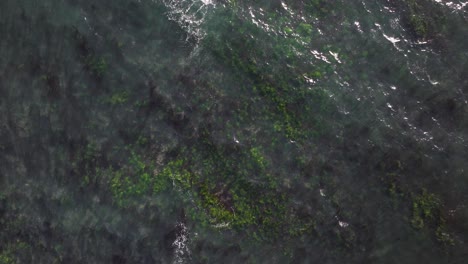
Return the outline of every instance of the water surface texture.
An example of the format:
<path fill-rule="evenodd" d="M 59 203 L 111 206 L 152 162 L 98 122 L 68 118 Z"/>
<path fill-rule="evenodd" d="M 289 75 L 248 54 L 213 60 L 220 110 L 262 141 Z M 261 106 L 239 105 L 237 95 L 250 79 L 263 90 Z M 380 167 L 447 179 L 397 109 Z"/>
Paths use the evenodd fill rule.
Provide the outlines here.
<path fill-rule="evenodd" d="M 468 1 L 426 0 L 124 0 L 102 1 L 76 0 L 1 0 L 0 5 L 0 263 L 416 263 L 467 263 L 468 253 Z"/>

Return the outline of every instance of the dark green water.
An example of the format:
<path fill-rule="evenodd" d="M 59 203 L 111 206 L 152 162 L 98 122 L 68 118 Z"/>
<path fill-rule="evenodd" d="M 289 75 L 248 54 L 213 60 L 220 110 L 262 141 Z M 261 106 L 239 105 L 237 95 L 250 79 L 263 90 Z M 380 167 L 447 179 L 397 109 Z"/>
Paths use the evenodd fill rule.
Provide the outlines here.
<path fill-rule="evenodd" d="M 223 0 L 125 0 L 103 1 L 73 0 L 1 0 L 0 5 L 0 263 L 390 263 L 466 263 L 468 256 L 468 3 L 463 1 L 427 0 L 334 0 L 245 1 Z"/>

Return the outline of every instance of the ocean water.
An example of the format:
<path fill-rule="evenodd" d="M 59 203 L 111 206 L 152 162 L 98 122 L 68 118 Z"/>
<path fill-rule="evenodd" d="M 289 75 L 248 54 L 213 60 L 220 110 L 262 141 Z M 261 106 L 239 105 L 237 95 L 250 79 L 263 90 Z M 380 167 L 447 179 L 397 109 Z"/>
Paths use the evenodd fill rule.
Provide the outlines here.
<path fill-rule="evenodd" d="M 1 0 L 0 5 L 0 263 L 455 263 L 465 263 L 468 256 L 468 2 L 460 0 L 328 0 L 125 0 L 103 1 L 73 0 Z"/>

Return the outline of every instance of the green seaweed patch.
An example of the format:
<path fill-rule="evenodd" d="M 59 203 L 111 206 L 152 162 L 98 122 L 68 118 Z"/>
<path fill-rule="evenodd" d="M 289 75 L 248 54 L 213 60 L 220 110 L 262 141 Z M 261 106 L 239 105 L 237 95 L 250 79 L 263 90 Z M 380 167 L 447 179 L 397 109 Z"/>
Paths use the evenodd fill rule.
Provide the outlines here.
<path fill-rule="evenodd" d="M 8 250 L 5 250 L 0 253 L 0 264 L 12 264 L 16 263 L 16 262 L 12 253 Z"/>
<path fill-rule="evenodd" d="M 22 263 L 21 258 L 23 256 L 25 256 L 30 249 L 30 245 L 18 239 L 15 242 L 2 245 L 3 250 L 0 253 L 0 264 L 7 264 Z"/>
<path fill-rule="evenodd" d="M 109 98 L 108 98 L 107 102 L 111 104 L 112 105 L 120 105 L 126 103 L 129 99 L 129 92 L 127 91 L 122 91 L 115 93 Z"/>
<path fill-rule="evenodd" d="M 192 150 L 185 155 L 193 160 L 179 159 L 168 163 L 162 171 L 156 177 L 170 178 L 176 188 L 179 188 L 182 192 L 191 194 L 192 204 L 185 210 L 192 221 L 202 226 L 218 229 L 229 229 L 239 231 L 252 230 L 251 238 L 257 240 L 265 240 L 272 239 L 280 235 L 286 229 L 285 224 L 287 197 L 278 191 L 279 180 L 267 171 L 271 165 L 260 147 L 238 150 L 234 156 L 230 156 L 231 150 L 220 149 L 210 145 L 202 145 L 199 150 Z"/>
<path fill-rule="evenodd" d="M 412 14 L 409 19 L 409 21 L 414 31 L 417 36 L 422 38 L 426 38 L 428 33 L 428 26 L 429 28 L 428 22 L 425 18 L 420 15 L 414 14 Z"/>
<path fill-rule="evenodd" d="M 92 74 L 98 78 L 102 78 L 108 68 L 108 65 L 106 60 L 104 57 L 100 57 L 92 56 L 91 55 L 85 58 L 85 65 L 86 69 L 92 73 Z"/>
<path fill-rule="evenodd" d="M 311 35 L 313 31 L 313 27 L 309 24 L 305 23 L 301 23 L 297 26 L 296 31 L 297 31 L 299 35 L 306 37 L 307 37 Z"/>
<path fill-rule="evenodd" d="M 424 188 L 421 193 L 413 198 L 412 212 L 412 216 L 411 223 L 413 227 L 417 229 L 421 229 L 425 227 L 429 227 L 433 230 L 435 229 L 434 233 L 437 240 L 442 244 L 446 246 L 454 245 L 455 241 L 452 235 L 450 234 L 446 225 L 446 221 L 442 213 L 443 205 L 441 200 L 435 193 L 430 193 Z"/>
<path fill-rule="evenodd" d="M 405 195 L 405 193 L 401 185 L 400 172 L 401 171 L 397 170 L 394 172 L 386 173 L 384 177 L 381 178 L 382 182 L 386 185 L 386 191 L 387 193 L 390 197 L 392 202 L 392 206 L 396 209 L 400 203 L 401 205 L 401 202 Z"/>
<path fill-rule="evenodd" d="M 140 156 L 132 152 L 127 164 L 116 170 L 110 169 L 106 172 L 112 175 L 109 184 L 114 200 L 119 207 L 127 208 L 139 204 L 143 196 L 157 196 L 168 191 L 173 192 L 174 199 L 183 200 L 181 205 L 184 209 L 189 220 L 200 228 L 209 228 L 213 230 L 220 230 L 228 229 L 238 232 L 248 231 L 253 241 L 271 241 L 287 237 L 303 235 L 313 229 L 313 224 L 308 220 L 303 223 L 288 221 L 296 218 L 288 204 L 290 203 L 286 194 L 280 190 L 281 178 L 271 173 L 272 164 L 265 155 L 263 149 L 257 146 L 249 148 L 239 149 L 233 156 L 229 155 L 233 150 L 221 149 L 208 145 L 202 145 L 198 148 L 182 151 L 185 158 L 178 158 L 165 164 L 158 173 L 154 173 L 156 166 L 145 160 Z"/>
<path fill-rule="evenodd" d="M 317 62 L 312 66 L 307 62 L 311 57 L 303 55 L 309 51 L 306 43 L 310 40 L 310 36 L 313 32 L 313 26 L 304 23 L 298 24 L 294 30 L 290 22 L 286 21 L 282 29 L 285 33 L 301 36 L 297 39 L 293 38 L 273 37 L 260 30 L 252 23 L 235 18 L 222 32 L 235 32 L 242 31 L 241 38 L 235 38 L 236 34 L 218 36 L 214 34 L 207 35 L 205 43 L 210 53 L 222 63 L 229 66 L 239 78 L 243 90 L 249 94 L 253 93 L 255 99 L 267 106 L 261 116 L 269 119 L 275 124 L 274 130 L 283 134 L 288 138 L 295 141 L 305 139 L 311 136 L 316 136 L 323 133 L 325 118 L 321 118 L 326 108 L 321 108 L 321 112 L 317 111 L 318 106 L 331 105 L 328 97 L 319 92 L 318 88 L 310 89 L 310 83 L 304 77 L 308 73 L 312 73 L 315 82 L 334 69 L 332 69 L 322 62 Z M 268 39 L 260 44 L 254 39 L 243 37 L 251 35 L 261 35 L 260 39 Z M 283 67 L 277 67 L 278 60 L 284 61 Z"/>
<path fill-rule="evenodd" d="M 118 206 L 125 207 L 129 206 L 131 201 L 134 199 L 139 198 L 145 195 L 151 195 L 154 189 L 163 190 L 169 185 L 167 179 L 162 179 L 152 176 L 155 168 L 154 164 L 146 162 L 142 159 L 142 157 L 132 152 L 128 164 L 117 170 L 113 170 L 112 168 L 108 169 L 106 173 L 111 175 L 110 180 L 110 189 L 113 195 L 114 199 Z"/>
<path fill-rule="evenodd" d="M 412 226 L 418 229 L 424 228 L 425 222 L 435 221 L 439 213 L 440 208 L 441 204 L 439 197 L 432 193 L 428 193 L 426 189 L 423 189 L 422 193 L 413 198 L 412 210 L 413 214 L 411 221 Z"/>
<path fill-rule="evenodd" d="M 437 240 L 442 244 L 446 246 L 451 246 L 455 245 L 455 240 L 451 234 L 449 232 L 444 219 L 441 219 L 441 222 L 437 228 L 435 233 L 436 237 Z"/>
<path fill-rule="evenodd" d="M 96 143 L 92 142 L 89 142 L 77 151 L 75 158 L 72 161 L 72 172 L 77 175 L 81 177 L 80 182 L 81 186 L 87 186 L 91 184 L 96 182 L 101 175 L 104 169 L 99 167 L 99 163 L 102 158 L 102 154 Z"/>
<path fill-rule="evenodd" d="M 424 0 L 420 1 L 414 0 L 401 0 L 401 4 L 402 4 L 405 10 L 403 17 L 403 19 L 408 28 L 410 29 L 416 38 L 425 39 L 433 37 L 437 34 L 436 30 L 443 24 L 443 17 L 440 13 L 440 9 L 436 7 L 434 3 L 431 1 Z"/>
<path fill-rule="evenodd" d="M 227 172 L 221 179 L 221 184 L 219 177 L 212 178 L 208 175 L 203 177 L 204 181 L 199 181 L 196 190 L 200 198 L 201 205 L 206 211 L 210 218 L 210 223 L 219 226 L 228 226 L 236 230 L 241 230 L 252 229 L 253 238 L 263 240 L 273 238 L 280 234 L 284 224 L 283 220 L 286 214 L 286 204 L 287 200 L 286 196 L 278 191 L 279 180 L 267 171 L 271 165 L 260 147 L 253 147 L 244 152 L 237 153 L 240 159 L 227 159 L 226 154 L 217 154 L 212 156 L 212 160 L 204 163 L 206 167 L 201 170 L 209 174 L 217 172 L 220 174 Z"/>
<path fill-rule="evenodd" d="M 419 194 L 415 194 L 409 191 L 410 187 L 401 183 L 401 175 L 405 169 L 399 159 L 392 162 L 384 162 L 380 165 L 382 170 L 391 172 L 386 173 L 384 177 L 381 178 L 382 182 L 387 185 L 387 192 L 392 199 L 392 202 L 395 209 L 406 199 L 410 199 L 411 203 L 411 215 L 409 218 L 409 222 L 414 229 L 421 230 L 431 230 L 439 242 L 446 246 L 454 245 L 455 241 L 453 237 L 449 232 L 443 212 L 443 204 L 442 200 L 437 194 L 428 192 L 424 187 Z"/>
<path fill-rule="evenodd" d="M 175 185 L 186 190 L 191 189 L 195 180 L 195 175 L 191 173 L 186 169 L 185 170 L 186 162 L 184 159 L 177 159 L 177 160 L 169 162 L 162 170 L 161 172 L 155 175 L 155 182 L 153 186 L 153 192 L 156 193 L 160 192 L 164 190 L 168 187 L 168 182 L 172 181 L 173 185 Z"/>
<path fill-rule="evenodd" d="M 234 214 L 231 208 L 223 201 L 221 196 L 223 194 L 210 189 L 210 187 L 206 184 L 200 184 L 197 191 L 200 198 L 199 203 L 204 209 L 207 213 L 209 217 L 212 224 L 227 223 L 232 222 L 234 218 Z"/>

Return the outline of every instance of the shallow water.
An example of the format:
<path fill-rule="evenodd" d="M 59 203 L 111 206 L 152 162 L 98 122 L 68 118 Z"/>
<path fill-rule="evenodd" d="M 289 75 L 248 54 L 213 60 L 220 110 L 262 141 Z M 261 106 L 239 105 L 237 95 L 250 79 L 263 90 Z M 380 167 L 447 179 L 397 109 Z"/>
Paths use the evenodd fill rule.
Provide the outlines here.
<path fill-rule="evenodd" d="M 0 263 L 434 263 L 464 263 L 468 253 L 468 176 L 467 172 L 468 102 L 468 3 L 463 1 L 425 0 L 332 1 L 124 0 L 105 2 L 78 0 L 57 1 L 3 0 L 0 5 Z"/>

